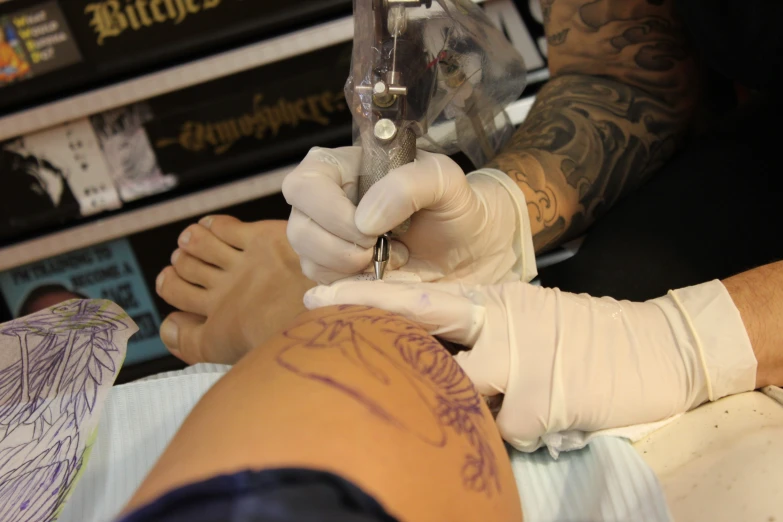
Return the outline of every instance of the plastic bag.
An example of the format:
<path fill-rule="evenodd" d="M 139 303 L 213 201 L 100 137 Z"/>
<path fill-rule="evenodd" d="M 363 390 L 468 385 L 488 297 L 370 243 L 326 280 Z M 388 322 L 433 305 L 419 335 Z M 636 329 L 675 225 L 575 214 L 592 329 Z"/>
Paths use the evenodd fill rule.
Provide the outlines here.
<path fill-rule="evenodd" d="M 354 0 L 355 33 L 351 74 L 346 85 L 346 98 L 354 117 L 354 138 L 365 150 L 361 195 L 390 169 L 413 160 L 416 148 L 448 154 L 462 151 L 478 168 L 494 157 L 513 132 L 513 127 L 503 108 L 521 96 L 526 80 L 526 69 L 522 57 L 476 5 L 469 0 Z"/>

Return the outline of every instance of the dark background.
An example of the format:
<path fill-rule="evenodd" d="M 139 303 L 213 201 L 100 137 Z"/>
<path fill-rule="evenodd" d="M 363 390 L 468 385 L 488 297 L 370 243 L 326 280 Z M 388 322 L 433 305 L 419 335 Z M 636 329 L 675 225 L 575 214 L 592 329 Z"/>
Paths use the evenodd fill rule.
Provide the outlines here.
<path fill-rule="evenodd" d="M 276 1 L 254 0 L 224 0 L 215 8 L 189 15 L 177 26 L 173 22 L 157 23 L 134 32 L 129 28 L 116 37 L 106 38 L 102 45 L 98 45 L 98 35 L 90 24 L 93 15 L 85 12 L 85 7 L 101 0 L 63 0 L 58 3 L 66 17 L 70 30 L 82 54 L 82 62 L 49 73 L 0 88 L 0 116 L 139 75 L 148 73 L 196 58 L 207 53 L 217 53 L 287 32 L 351 14 L 351 0 L 282 0 Z M 0 17 L 44 3 L 36 0 L 13 0 L 0 5 Z M 123 5 L 129 0 L 119 0 Z"/>

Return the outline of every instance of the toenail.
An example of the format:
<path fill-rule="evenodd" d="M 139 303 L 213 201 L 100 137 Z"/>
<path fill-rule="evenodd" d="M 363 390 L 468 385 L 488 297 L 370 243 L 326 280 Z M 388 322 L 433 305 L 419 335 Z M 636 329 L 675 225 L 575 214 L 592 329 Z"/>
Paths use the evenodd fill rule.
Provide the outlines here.
<path fill-rule="evenodd" d="M 181 254 L 181 251 L 178 249 L 174 251 L 171 256 L 171 264 L 174 265 L 175 265 Z"/>
<path fill-rule="evenodd" d="M 156 288 L 159 292 L 160 291 L 164 282 L 165 278 L 165 272 L 161 272 L 157 278 L 156 281 Z"/>
<path fill-rule="evenodd" d="M 184 245 L 188 244 L 191 239 L 193 233 L 189 230 L 185 230 L 181 235 L 179 239 L 180 243 Z"/>
<path fill-rule="evenodd" d="M 201 220 L 199 222 L 201 225 L 208 229 L 210 229 L 213 223 L 214 219 L 212 216 L 209 216 L 205 217 Z"/>
<path fill-rule="evenodd" d="M 178 352 L 178 326 L 172 320 L 166 320 L 161 324 L 160 333 L 161 339 L 166 347 L 173 352 Z"/>

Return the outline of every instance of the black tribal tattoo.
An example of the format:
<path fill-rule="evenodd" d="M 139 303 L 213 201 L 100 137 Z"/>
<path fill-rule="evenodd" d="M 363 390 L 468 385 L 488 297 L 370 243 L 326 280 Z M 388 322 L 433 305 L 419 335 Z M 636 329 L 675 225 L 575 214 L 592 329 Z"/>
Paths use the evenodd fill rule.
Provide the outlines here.
<path fill-rule="evenodd" d="M 339 317 L 328 316 L 285 332 L 284 336 L 291 341 L 277 356 L 277 363 L 282 367 L 304 378 L 321 383 L 342 392 L 363 405 L 372 415 L 386 423 L 415 436 L 428 445 L 439 448 L 445 447 L 453 436 L 458 436 L 469 449 L 460 470 L 464 488 L 491 497 L 501 491 L 497 458 L 487 441 L 486 423 L 482 410 L 482 399 L 460 367 L 441 345 L 418 326 L 391 313 L 368 314 L 369 307 L 345 306 L 338 309 Z M 383 405 L 380 401 L 344 377 L 320 370 L 311 353 L 320 350 L 329 350 L 332 356 L 340 356 L 382 386 L 406 386 L 415 393 L 429 412 L 432 422 L 410 425 Z M 379 329 L 393 344 L 397 356 L 390 356 L 360 332 L 361 326 L 370 324 Z"/>
<path fill-rule="evenodd" d="M 517 181 L 527 198 L 536 249 L 542 251 L 577 236 L 621 198 L 641 184 L 676 152 L 687 125 L 693 101 L 693 75 L 689 50 L 673 12 L 672 0 L 541 0 L 548 42 L 551 79 L 537 94 L 537 100 L 528 117 L 507 146 L 488 166 L 505 172 Z"/>

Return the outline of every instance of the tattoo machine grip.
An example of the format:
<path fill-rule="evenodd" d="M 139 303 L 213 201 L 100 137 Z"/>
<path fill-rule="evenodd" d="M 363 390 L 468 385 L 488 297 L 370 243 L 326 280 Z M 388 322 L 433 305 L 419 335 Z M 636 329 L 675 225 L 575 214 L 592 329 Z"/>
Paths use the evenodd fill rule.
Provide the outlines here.
<path fill-rule="evenodd" d="M 416 137 L 411 127 L 403 126 L 402 128 L 395 130 L 395 137 L 386 143 L 373 139 L 363 143 L 363 151 L 360 168 L 359 185 L 359 199 L 361 200 L 373 185 L 386 176 L 391 171 L 414 161 L 416 156 Z M 407 231 L 410 225 L 410 218 L 390 232 L 379 237 L 374 249 L 373 258 L 373 265 L 376 279 L 381 280 L 390 257 L 390 241 L 391 237 L 402 235 Z"/>
<path fill-rule="evenodd" d="M 364 145 L 360 169 L 359 184 L 359 200 L 363 199 L 366 194 L 373 185 L 385 177 L 391 171 L 414 161 L 416 156 L 416 136 L 410 128 L 401 128 L 394 140 L 388 144 L 382 144 L 377 142 Z M 410 218 L 395 228 L 392 234 L 400 235 L 406 232 L 410 224 Z"/>

